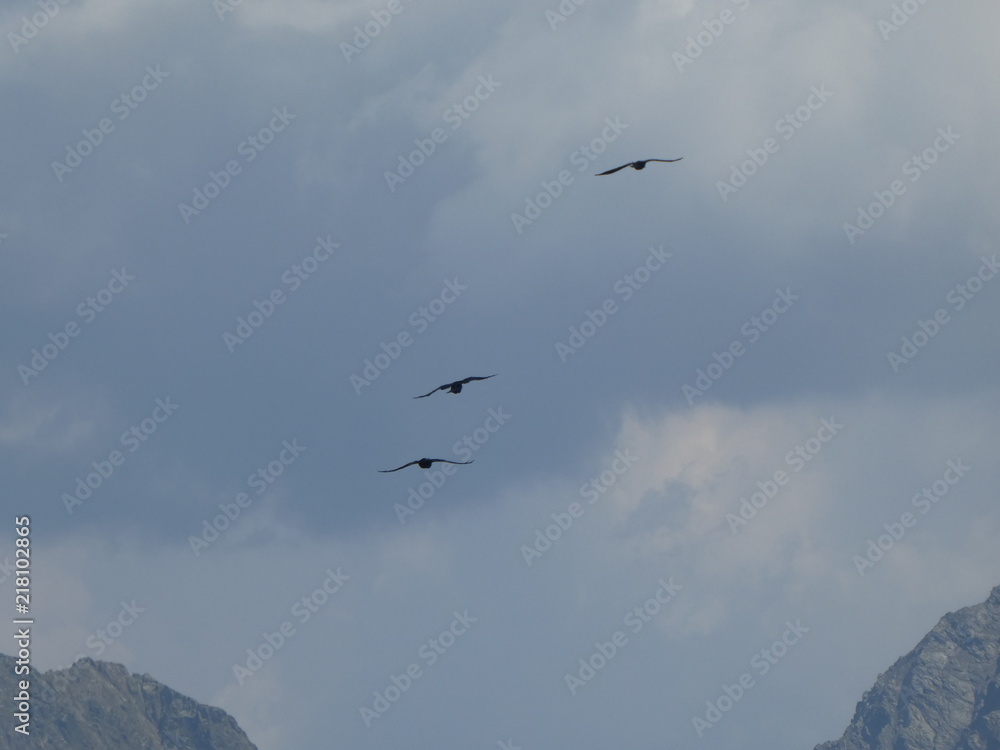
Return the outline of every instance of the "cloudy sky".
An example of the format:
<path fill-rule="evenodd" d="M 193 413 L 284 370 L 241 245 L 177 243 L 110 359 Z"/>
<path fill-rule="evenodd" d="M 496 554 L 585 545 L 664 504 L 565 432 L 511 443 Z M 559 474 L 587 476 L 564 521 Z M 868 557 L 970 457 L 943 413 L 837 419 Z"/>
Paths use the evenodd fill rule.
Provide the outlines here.
<path fill-rule="evenodd" d="M 34 666 L 53 669 L 85 656 L 116 661 L 233 714 L 259 748 L 757 748 L 805 750 L 842 734 L 863 691 L 948 611 L 982 601 L 1000 580 L 997 443 L 999 290 L 997 6 L 968 1 L 785 4 L 767 0 L 496 3 L 287 0 L 37 0 L 7 3 L 0 12 L 3 145 L 0 203 L 0 439 L 7 524 L 0 559 L 13 559 L 14 515 L 32 518 Z M 474 464 L 378 473 L 424 456 Z M 412 398 L 458 378 L 497 374 L 462 391 Z M 684 160 L 595 178 L 596 173 L 649 157 Z"/>

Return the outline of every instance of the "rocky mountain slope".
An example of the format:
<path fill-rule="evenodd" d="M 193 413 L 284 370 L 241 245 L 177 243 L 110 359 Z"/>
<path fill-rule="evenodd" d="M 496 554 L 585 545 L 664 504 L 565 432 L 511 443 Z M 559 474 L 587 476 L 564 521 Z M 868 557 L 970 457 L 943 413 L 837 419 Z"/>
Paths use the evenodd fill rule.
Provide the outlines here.
<path fill-rule="evenodd" d="M 123 665 L 81 658 L 71 668 L 31 674 L 31 712 L 30 735 L 26 737 L 15 731 L 16 722 L 10 709 L 16 690 L 15 659 L 0 653 L 0 694 L 8 698 L 0 715 L 0 750 L 194 750 L 257 750 L 233 718 L 220 709 L 200 704 L 145 675 L 129 674 Z"/>
<path fill-rule="evenodd" d="M 996 587 L 986 602 L 945 615 L 912 651 L 879 676 L 873 687 L 864 694 L 844 735 L 837 741 L 820 744 L 815 750 L 1000 750 L 1000 586 Z M 205 706 L 174 691 L 146 675 L 130 675 L 123 665 L 82 659 L 67 669 L 32 675 L 30 738 L 17 733 L 11 711 L 0 712 L 0 750 L 257 750 L 233 719 L 221 709 Z M 15 659 L 0 653 L 0 695 L 15 696 Z"/>
<path fill-rule="evenodd" d="M 872 688 L 865 693 L 846 732 L 839 740 L 819 745 L 815 750 L 1000 750 L 1000 593 L 997 586 L 986 602 L 945 615 L 911 652 L 900 659 L 887 671 L 879 676 Z"/>

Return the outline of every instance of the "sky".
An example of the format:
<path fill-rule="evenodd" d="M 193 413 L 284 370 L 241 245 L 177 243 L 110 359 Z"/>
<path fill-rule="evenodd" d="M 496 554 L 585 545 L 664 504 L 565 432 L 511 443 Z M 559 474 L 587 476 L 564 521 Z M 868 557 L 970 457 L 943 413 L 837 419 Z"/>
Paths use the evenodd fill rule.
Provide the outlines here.
<path fill-rule="evenodd" d="M 764 0 L 493 3 L 287 0 L 33 0 L 0 8 L 0 91 L 3 95 L 0 206 L 0 438 L 6 532 L 0 535 L 0 592 L 13 599 L 14 517 L 30 517 L 32 665 L 46 671 L 86 657 L 115 661 L 232 714 L 261 750 L 285 748 L 743 748 L 806 750 L 843 733 L 863 692 L 946 613 L 984 600 L 997 583 L 1000 269 L 997 6 L 973 2 L 780 3 Z M 475 463 L 378 473 L 424 457 Z M 413 398 L 459 378 L 496 375 L 452 393 Z M 647 158 L 683 160 L 597 177 L 597 173 Z"/>

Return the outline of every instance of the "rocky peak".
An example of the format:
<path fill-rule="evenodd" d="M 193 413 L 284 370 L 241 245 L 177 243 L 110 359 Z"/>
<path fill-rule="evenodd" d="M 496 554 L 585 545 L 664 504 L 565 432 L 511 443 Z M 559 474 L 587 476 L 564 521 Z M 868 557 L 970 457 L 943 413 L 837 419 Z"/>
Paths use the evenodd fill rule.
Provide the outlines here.
<path fill-rule="evenodd" d="M 945 615 L 914 649 L 877 678 L 873 687 L 864 694 L 846 731 L 839 740 L 819 745 L 815 750 L 1000 750 L 1000 591 L 999 585 L 985 602 Z"/>
<path fill-rule="evenodd" d="M 83 658 L 67 669 L 31 674 L 31 715 L 30 734 L 27 738 L 16 732 L 13 718 L 8 710 L 0 713 L 0 750 L 65 750 L 69 748 L 76 750 L 257 750 L 233 718 L 220 709 L 203 705 L 144 675 L 130 674 L 123 665 Z M 0 653 L 0 695 L 15 695 L 15 659 Z"/>

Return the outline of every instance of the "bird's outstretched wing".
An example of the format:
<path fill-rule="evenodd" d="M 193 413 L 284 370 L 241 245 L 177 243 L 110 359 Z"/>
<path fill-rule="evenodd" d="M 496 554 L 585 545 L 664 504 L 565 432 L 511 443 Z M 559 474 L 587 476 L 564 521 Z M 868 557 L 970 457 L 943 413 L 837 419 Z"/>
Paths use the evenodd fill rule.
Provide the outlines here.
<path fill-rule="evenodd" d="M 495 374 L 490 376 L 480 377 L 472 376 L 459 381 L 455 381 L 438 387 L 434 389 L 430 392 L 413 398 L 424 398 L 430 396 L 438 391 L 450 389 L 455 386 L 464 385 L 468 384 L 469 382 L 488 379 L 495 376 Z"/>
<path fill-rule="evenodd" d="M 394 469 L 390 470 L 379 470 L 379 473 L 391 473 L 400 470 L 409 466 L 414 465 L 419 463 L 419 461 L 412 461 L 408 463 Z"/>
<path fill-rule="evenodd" d="M 595 175 L 596 176 L 600 176 L 609 175 L 621 170 L 627 167 L 631 166 L 632 163 L 628 163 L 618 167 Z"/>
<path fill-rule="evenodd" d="M 412 398 L 424 398 L 429 396 L 435 393 L 440 390 L 444 389 L 449 388 L 451 384 L 447 384 L 438 387 L 427 393 L 420 396 L 414 397 Z"/>
<path fill-rule="evenodd" d="M 629 163 L 596 175 L 594 176 L 602 176 L 612 174 L 625 168 L 630 166 L 638 170 L 644 169 L 645 165 L 650 162 L 658 162 L 671 163 L 682 160 L 684 157 L 679 157 L 681 158 L 668 160 L 662 159 L 647 159 Z"/>
<path fill-rule="evenodd" d="M 437 462 L 441 462 L 459 465 L 465 465 L 473 463 L 474 459 L 469 461 L 463 462 L 458 462 L 442 459 L 432 459 L 432 461 Z"/>
<path fill-rule="evenodd" d="M 470 376 L 459 382 L 463 385 L 467 384 L 473 381 L 485 380 L 496 376 L 496 374 L 492 375 L 483 377 Z"/>

